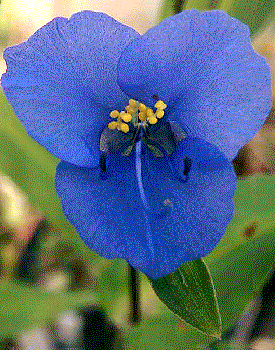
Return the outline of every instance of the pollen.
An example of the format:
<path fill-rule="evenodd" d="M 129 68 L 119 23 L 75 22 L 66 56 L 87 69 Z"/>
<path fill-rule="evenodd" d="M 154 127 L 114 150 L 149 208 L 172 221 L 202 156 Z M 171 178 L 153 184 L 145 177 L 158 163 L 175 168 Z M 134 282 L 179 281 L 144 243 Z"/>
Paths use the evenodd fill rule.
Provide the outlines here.
<path fill-rule="evenodd" d="M 157 122 L 157 118 L 153 115 L 154 116 L 150 116 L 146 119 L 148 120 L 149 124 L 156 124 Z"/>
<path fill-rule="evenodd" d="M 153 125 L 157 123 L 159 119 L 163 118 L 165 113 L 164 110 L 168 107 L 163 101 L 159 100 L 156 102 L 154 106 L 156 110 L 155 111 L 151 108 L 148 107 L 144 104 L 138 101 L 133 99 L 129 99 L 128 104 L 125 108 L 125 110 L 120 112 L 116 110 L 111 111 L 109 115 L 112 119 L 116 119 L 116 121 L 112 121 L 108 123 L 108 128 L 112 130 L 118 130 L 123 132 L 128 133 L 130 129 L 129 122 L 136 128 L 141 122 L 144 126 L 148 125 Z"/>
<path fill-rule="evenodd" d="M 120 113 L 116 110 L 114 110 L 110 113 L 110 117 L 113 118 L 118 118 L 119 114 Z"/>
<path fill-rule="evenodd" d="M 140 102 L 138 107 L 141 112 L 146 112 L 147 107 L 143 104 L 141 103 Z"/>
<path fill-rule="evenodd" d="M 115 121 L 109 122 L 108 127 L 109 129 L 114 130 L 119 130 L 125 133 L 128 133 L 129 131 L 129 126 L 130 125 L 126 124 L 132 120 L 132 116 L 126 109 L 126 113 L 125 111 L 118 112 L 120 111 L 114 110 L 109 113 L 110 117 L 114 119 L 117 119 L 117 121 Z"/>
<path fill-rule="evenodd" d="M 163 101 L 159 100 L 158 100 L 155 105 L 155 108 L 158 109 L 163 110 L 167 108 L 167 106 Z"/>
<path fill-rule="evenodd" d="M 135 99 L 130 99 L 129 102 L 129 106 L 134 107 L 135 108 L 137 104 L 137 101 L 133 100 Z"/>
<path fill-rule="evenodd" d="M 129 105 L 125 107 L 126 111 L 131 114 L 132 114 L 137 110 L 135 108 Z"/>
<path fill-rule="evenodd" d="M 123 121 L 127 122 L 130 122 L 132 119 L 132 115 L 129 113 L 122 112 L 120 113 L 120 117 Z"/>
<path fill-rule="evenodd" d="M 118 128 L 118 122 L 113 121 L 109 123 L 108 126 L 109 129 L 114 130 Z"/>
<path fill-rule="evenodd" d="M 146 112 L 139 112 L 138 116 L 140 121 L 143 122 L 147 119 L 147 117 L 145 113 Z"/>
<path fill-rule="evenodd" d="M 152 109 L 150 108 L 149 107 L 146 111 L 146 113 L 147 117 L 151 117 L 154 116 L 154 113 Z"/>
<path fill-rule="evenodd" d="M 129 131 L 129 125 L 125 123 L 121 123 L 119 126 L 119 130 L 123 131 L 124 133 L 128 133 Z"/>
<path fill-rule="evenodd" d="M 156 112 L 156 116 L 159 120 L 160 119 L 164 116 L 164 111 L 162 110 L 157 110 Z"/>

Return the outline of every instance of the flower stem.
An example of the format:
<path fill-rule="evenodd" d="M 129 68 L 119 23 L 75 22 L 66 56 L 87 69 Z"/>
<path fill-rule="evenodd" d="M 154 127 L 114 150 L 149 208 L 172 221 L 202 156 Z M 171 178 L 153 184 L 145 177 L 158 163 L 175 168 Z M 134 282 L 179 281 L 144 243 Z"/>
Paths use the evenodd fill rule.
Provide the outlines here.
<path fill-rule="evenodd" d="M 184 7 L 186 0 L 176 0 L 174 3 L 174 10 L 175 14 L 179 13 L 184 10 Z"/>
<path fill-rule="evenodd" d="M 138 273 L 138 271 L 133 268 L 133 267 L 129 265 L 129 284 L 130 304 L 130 308 L 129 321 L 131 325 L 137 325 L 140 323 L 141 319 L 140 297 L 140 281 Z"/>

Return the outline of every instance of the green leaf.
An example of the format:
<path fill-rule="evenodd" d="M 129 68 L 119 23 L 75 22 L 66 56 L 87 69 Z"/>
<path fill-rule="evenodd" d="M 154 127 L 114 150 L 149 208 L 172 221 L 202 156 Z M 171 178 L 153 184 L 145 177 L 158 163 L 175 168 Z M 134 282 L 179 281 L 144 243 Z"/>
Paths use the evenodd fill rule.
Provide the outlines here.
<path fill-rule="evenodd" d="M 90 305 L 95 302 L 95 298 L 93 294 L 89 292 L 71 292 L 63 293 L 45 292 L 38 288 L 33 287 L 29 287 L 25 285 L 16 283 L 0 283 L 0 338 L 10 337 L 20 332 L 38 325 L 43 325 L 52 320 L 59 315 L 68 310 L 72 310 L 78 307 Z"/>
<path fill-rule="evenodd" d="M 220 338 L 221 334 L 221 321 L 214 287 L 209 270 L 202 258 L 186 263 L 173 273 L 165 277 L 150 281 L 154 290 L 162 302 L 166 303 L 166 306 L 183 320 L 205 334 Z"/>
<path fill-rule="evenodd" d="M 223 10 L 233 17 L 248 25 L 250 29 L 251 36 L 253 36 L 267 21 L 274 11 L 275 5 L 275 0 L 268 0 L 270 1 L 262 0 L 221 0 L 219 5 L 219 9 Z"/>

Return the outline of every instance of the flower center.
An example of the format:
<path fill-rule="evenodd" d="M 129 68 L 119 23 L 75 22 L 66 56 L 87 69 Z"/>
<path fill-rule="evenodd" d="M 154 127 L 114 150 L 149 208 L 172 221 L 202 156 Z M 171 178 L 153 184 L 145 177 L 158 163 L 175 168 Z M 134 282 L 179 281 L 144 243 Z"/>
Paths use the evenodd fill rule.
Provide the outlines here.
<path fill-rule="evenodd" d="M 153 98 L 156 102 L 153 109 L 140 102 L 133 99 L 129 100 L 128 104 L 123 111 L 114 110 L 110 112 L 109 116 L 112 119 L 102 133 L 100 140 L 100 150 L 105 153 L 119 153 L 123 156 L 129 156 L 132 152 L 138 141 L 141 141 L 151 152 L 156 157 L 163 157 L 170 156 L 174 151 L 178 142 L 184 139 L 187 135 L 176 123 L 168 122 L 165 117 L 165 110 L 167 106 L 164 102 L 160 100 L 154 95 Z"/>
<path fill-rule="evenodd" d="M 164 111 L 167 106 L 163 101 L 159 100 L 154 105 L 155 109 L 156 109 L 154 113 L 153 109 L 149 108 L 145 105 L 133 99 L 129 99 L 129 103 L 125 108 L 125 110 L 120 112 L 114 109 L 110 114 L 111 119 L 117 119 L 116 121 L 112 121 L 108 124 L 108 128 L 112 130 L 118 130 L 123 132 L 128 133 L 130 129 L 128 123 L 132 123 L 133 127 L 137 127 L 142 124 L 144 128 L 149 125 L 153 125 L 157 123 L 158 119 L 164 118 Z"/>

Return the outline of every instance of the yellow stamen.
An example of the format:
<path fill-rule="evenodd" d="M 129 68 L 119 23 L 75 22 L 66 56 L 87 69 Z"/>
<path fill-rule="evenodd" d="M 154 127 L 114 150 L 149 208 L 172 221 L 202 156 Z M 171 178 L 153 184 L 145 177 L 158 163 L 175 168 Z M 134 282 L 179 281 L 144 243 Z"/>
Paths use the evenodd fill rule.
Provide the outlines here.
<path fill-rule="evenodd" d="M 119 128 L 122 132 L 127 133 L 129 132 L 129 128 L 128 124 L 124 123 L 120 123 Z"/>
<path fill-rule="evenodd" d="M 154 115 L 154 113 L 152 109 L 151 108 L 147 108 L 146 113 L 147 116 L 149 117 L 153 117 Z"/>
<path fill-rule="evenodd" d="M 128 133 L 130 129 L 129 125 L 126 123 L 132 122 L 133 126 L 136 128 L 139 122 L 144 123 L 144 125 L 152 124 L 152 125 L 157 123 L 158 119 L 163 118 L 164 114 L 164 110 L 167 106 L 163 101 L 159 100 L 155 103 L 156 112 L 154 112 L 152 108 L 148 108 L 145 104 L 139 102 L 133 99 L 129 99 L 128 105 L 125 107 L 125 111 L 120 111 L 114 110 L 110 112 L 110 117 L 117 120 L 109 123 L 108 128 L 112 130 L 119 130 L 125 133 Z"/>
<path fill-rule="evenodd" d="M 147 118 L 145 112 L 139 112 L 139 120 L 142 122 L 144 122 L 146 119 Z"/>
<path fill-rule="evenodd" d="M 129 105 L 125 107 L 126 111 L 130 114 L 134 114 L 136 110 L 135 108 Z"/>
<path fill-rule="evenodd" d="M 134 108 L 136 107 L 138 102 L 133 99 L 129 99 L 129 106 L 130 106 Z"/>
<path fill-rule="evenodd" d="M 119 114 L 120 113 L 116 110 L 112 110 L 114 111 L 111 111 L 110 116 L 112 118 L 118 118 Z"/>
<path fill-rule="evenodd" d="M 160 110 L 157 110 L 155 114 L 158 119 L 162 118 L 164 115 L 164 110 L 158 109 Z"/>
<path fill-rule="evenodd" d="M 154 106 L 155 106 L 155 108 L 163 110 L 167 108 L 167 106 L 163 101 L 159 100 L 158 100 Z"/>
<path fill-rule="evenodd" d="M 128 113 L 122 112 L 120 113 L 120 117 L 123 121 L 128 122 L 130 122 L 132 119 L 132 115 Z"/>
<path fill-rule="evenodd" d="M 147 107 L 143 104 L 141 103 L 140 102 L 138 107 L 141 112 L 142 112 L 146 111 Z"/>
<path fill-rule="evenodd" d="M 118 126 L 118 122 L 112 121 L 114 122 L 110 122 L 108 125 L 108 128 L 112 130 L 118 129 L 117 128 Z"/>
<path fill-rule="evenodd" d="M 151 124 L 156 124 L 157 122 L 157 118 L 154 116 L 149 116 L 151 117 L 147 117 L 149 118 L 147 119 L 150 125 Z"/>

